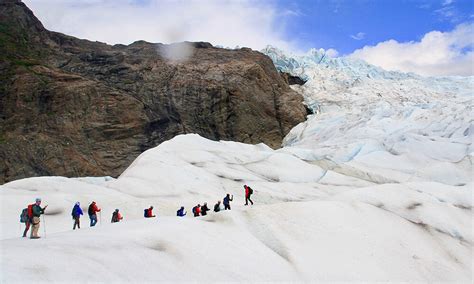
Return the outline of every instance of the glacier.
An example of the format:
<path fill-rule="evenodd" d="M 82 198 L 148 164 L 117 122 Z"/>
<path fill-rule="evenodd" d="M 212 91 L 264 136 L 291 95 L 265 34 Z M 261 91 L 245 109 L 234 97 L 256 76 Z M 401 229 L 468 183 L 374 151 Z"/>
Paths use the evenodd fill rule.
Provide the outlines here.
<path fill-rule="evenodd" d="M 304 96 L 306 105 L 315 113 L 303 123 L 294 128 L 285 139 L 284 144 L 293 153 L 301 158 L 329 166 L 334 164 L 346 172 L 351 171 L 358 176 L 370 173 L 380 179 L 393 182 L 424 181 L 435 181 L 452 185 L 462 185 L 472 182 L 473 132 L 473 111 L 474 77 L 424 77 L 417 75 L 383 70 L 360 60 L 345 57 L 331 58 L 325 55 L 324 51 L 313 49 L 303 55 L 289 55 L 276 48 L 270 46 L 262 51 L 271 58 L 279 70 L 308 80 L 306 84 L 292 87 Z"/>
<path fill-rule="evenodd" d="M 272 59 L 278 69 L 308 80 L 304 85 L 291 87 L 305 97 L 305 103 L 313 112 L 308 119 L 291 130 L 280 149 L 274 150 L 263 144 L 251 145 L 229 141 L 211 141 L 195 134 L 179 135 L 140 155 L 120 177 L 84 177 L 80 178 L 48 177 L 27 178 L 2 185 L 0 189 L 0 213 L 1 282 L 80 282 L 233 281 L 248 282 L 267 281 L 308 282 L 351 281 L 428 282 L 451 281 L 471 283 L 473 278 L 472 145 L 474 128 L 472 121 L 473 77 L 424 77 L 413 74 L 385 71 L 359 60 L 344 57 L 332 58 L 325 55 L 324 50 L 314 49 L 303 55 L 289 54 L 270 46 L 262 51 Z M 48 206 L 40 231 L 42 240 L 20 239 L 19 212 L 39 195 Z M 87 217 L 82 218 L 82 229 L 72 232 L 71 208 L 77 200 L 85 207 L 94 199 L 102 209 L 99 225 L 89 229 Z M 235 195 L 231 210 L 197 218 L 189 217 L 192 206 L 207 201 L 210 207 L 227 193 Z M 255 190 L 253 207 L 244 206 L 243 184 L 249 184 Z M 119 207 L 125 220 L 117 224 L 110 224 L 111 212 Z M 143 219 L 143 209 L 153 204 L 158 218 Z M 189 211 L 185 218 L 174 217 L 180 205 Z"/>

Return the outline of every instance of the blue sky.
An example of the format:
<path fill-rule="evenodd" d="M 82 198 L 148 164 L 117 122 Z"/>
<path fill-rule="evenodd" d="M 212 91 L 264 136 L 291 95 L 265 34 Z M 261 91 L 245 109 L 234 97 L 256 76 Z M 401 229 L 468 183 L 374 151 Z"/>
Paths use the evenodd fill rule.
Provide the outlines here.
<path fill-rule="evenodd" d="M 268 44 L 293 53 L 303 53 L 312 48 L 332 49 L 328 56 L 344 55 L 355 57 L 386 69 L 413 72 L 424 75 L 474 75 L 474 14 L 472 1 L 464 0 L 23 0 L 48 29 L 81 38 L 113 44 L 129 44 L 138 40 L 165 43 L 188 41 L 206 41 L 219 46 L 234 48 L 246 46 L 259 51 Z"/>
<path fill-rule="evenodd" d="M 347 54 L 366 45 L 375 45 L 380 42 L 392 39 L 402 42 L 411 41 L 418 41 L 427 33 L 434 30 L 443 31 L 449 31 L 462 22 L 473 21 L 473 1 L 462 0 L 452 1 L 444 1 L 386 0 L 306 0 L 295 1 L 281 0 L 276 3 L 289 18 L 286 22 L 286 35 L 289 40 L 296 40 L 302 49 L 307 49 L 313 47 L 332 48 L 337 50 L 341 54 Z"/>

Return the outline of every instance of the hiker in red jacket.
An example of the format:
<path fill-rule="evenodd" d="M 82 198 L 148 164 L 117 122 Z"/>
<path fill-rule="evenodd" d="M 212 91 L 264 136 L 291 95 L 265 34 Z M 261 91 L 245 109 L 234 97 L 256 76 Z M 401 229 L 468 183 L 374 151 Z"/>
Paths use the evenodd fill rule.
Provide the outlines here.
<path fill-rule="evenodd" d="M 23 233 L 23 237 L 26 237 L 27 233 L 28 232 L 30 228 L 31 221 L 28 217 L 25 221 L 25 226 L 26 226 L 24 231 Z"/>
<path fill-rule="evenodd" d="M 145 209 L 145 218 L 149 218 L 156 217 L 155 214 L 154 216 L 152 211 L 154 207 L 152 206 L 151 206 L 147 209 Z"/>
<path fill-rule="evenodd" d="M 253 201 L 250 198 L 250 197 L 253 193 L 253 189 L 248 186 L 249 185 L 244 185 L 245 191 L 245 205 L 248 205 L 248 201 L 250 201 L 251 205 L 253 205 Z"/>
<path fill-rule="evenodd" d="M 198 217 L 200 215 L 201 211 L 201 206 L 199 203 L 198 205 L 194 207 L 192 211 L 193 211 L 194 217 Z"/>
<path fill-rule="evenodd" d="M 31 204 L 26 207 L 28 208 L 23 209 L 21 214 L 20 217 L 20 222 L 25 224 L 25 229 L 23 233 L 23 237 L 26 237 L 28 231 L 29 231 L 31 223 L 32 223 L 32 208 L 34 204 Z"/>
<path fill-rule="evenodd" d="M 23 209 L 20 222 L 24 222 L 26 227 L 23 233 L 23 237 L 26 237 L 27 233 L 29 230 L 32 223 L 32 219 L 33 215 L 32 213 L 32 209 L 35 204 L 33 203 L 34 204 L 29 204 L 26 209 L 24 209 Z M 25 211 L 26 210 L 26 213 Z"/>
<path fill-rule="evenodd" d="M 101 210 L 97 205 L 95 201 L 93 201 L 89 206 L 88 210 L 88 214 L 90 219 L 90 226 L 92 227 L 96 225 L 97 221 L 97 212 L 100 212 Z"/>

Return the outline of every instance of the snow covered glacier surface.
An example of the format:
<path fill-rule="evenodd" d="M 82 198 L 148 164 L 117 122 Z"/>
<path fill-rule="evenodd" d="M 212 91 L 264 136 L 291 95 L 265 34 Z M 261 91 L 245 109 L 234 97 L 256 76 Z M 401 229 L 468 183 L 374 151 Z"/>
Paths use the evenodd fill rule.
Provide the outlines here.
<path fill-rule="evenodd" d="M 263 52 L 271 57 L 279 70 L 308 79 L 306 85 L 293 87 L 305 97 L 305 103 L 316 113 L 309 117 L 307 121 L 294 128 L 284 141 L 289 150 L 303 159 L 313 161 L 329 166 L 335 166 L 358 176 L 370 174 L 373 181 L 382 182 L 403 182 L 423 180 L 439 182 L 452 185 L 462 185 L 472 182 L 472 159 L 474 152 L 472 144 L 474 135 L 473 112 L 474 77 L 422 77 L 414 74 L 386 71 L 360 60 L 345 57 L 331 58 L 325 56 L 322 50 L 313 50 L 302 56 L 288 55 L 273 47 L 267 47 Z"/>
<path fill-rule="evenodd" d="M 1 282 L 71 281 L 134 282 L 157 281 L 443 281 L 472 282 L 473 247 L 472 208 L 472 78 L 424 78 L 415 75 L 384 71 L 359 61 L 343 58 L 327 58 L 315 49 L 305 56 L 290 56 L 268 47 L 266 51 L 281 70 L 306 78 L 308 83 L 294 88 L 305 96 L 305 101 L 315 112 L 306 122 L 295 127 L 285 139 L 283 149 L 273 150 L 263 144 L 253 145 L 222 141 L 211 141 L 194 134 L 179 136 L 143 153 L 119 178 L 79 178 L 47 177 L 23 179 L 3 185 L 0 190 Z M 22 239 L 18 216 L 22 208 L 38 195 L 49 205 L 41 233 L 47 237 L 39 240 Z M 228 192 L 234 195 L 233 210 L 198 218 L 173 216 L 180 206 L 186 206 L 189 215 L 192 206 L 207 201 L 211 206 Z M 85 208 L 94 199 L 102 209 L 101 223 L 89 229 L 85 217 L 80 231 L 72 231 L 71 207 L 78 200 Z M 253 208 L 244 206 L 243 187 L 246 182 L 255 189 Z M 124 216 L 124 223 L 110 224 L 110 214 L 118 207 Z M 143 209 L 155 205 L 158 218 L 143 220 Z"/>

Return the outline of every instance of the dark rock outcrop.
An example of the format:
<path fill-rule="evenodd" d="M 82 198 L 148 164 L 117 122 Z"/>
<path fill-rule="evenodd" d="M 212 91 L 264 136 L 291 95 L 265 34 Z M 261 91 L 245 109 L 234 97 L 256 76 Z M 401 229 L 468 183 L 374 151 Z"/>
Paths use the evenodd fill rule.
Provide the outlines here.
<path fill-rule="evenodd" d="M 197 133 L 209 139 L 233 140 L 248 143 L 265 143 L 272 147 L 279 147 L 282 140 L 292 127 L 306 118 L 301 96 L 292 91 L 276 70 L 270 58 L 251 49 L 230 50 L 215 48 L 209 43 L 184 43 L 171 45 L 155 44 L 139 41 L 129 45 L 111 45 L 83 40 L 46 30 L 29 9 L 20 1 L 2 0 L 0 4 L 0 157 L 0 183 L 24 177 L 44 175 L 83 176 L 109 175 L 117 176 L 143 151 L 181 133 Z M 178 57 L 168 56 L 169 51 L 181 53 Z"/>
<path fill-rule="evenodd" d="M 280 73 L 282 77 L 285 81 L 287 84 L 292 85 L 304 85 L 306 82 L 307 81 L 297 76 L 292 75 L 286 72 L 280 72 Z"/>

